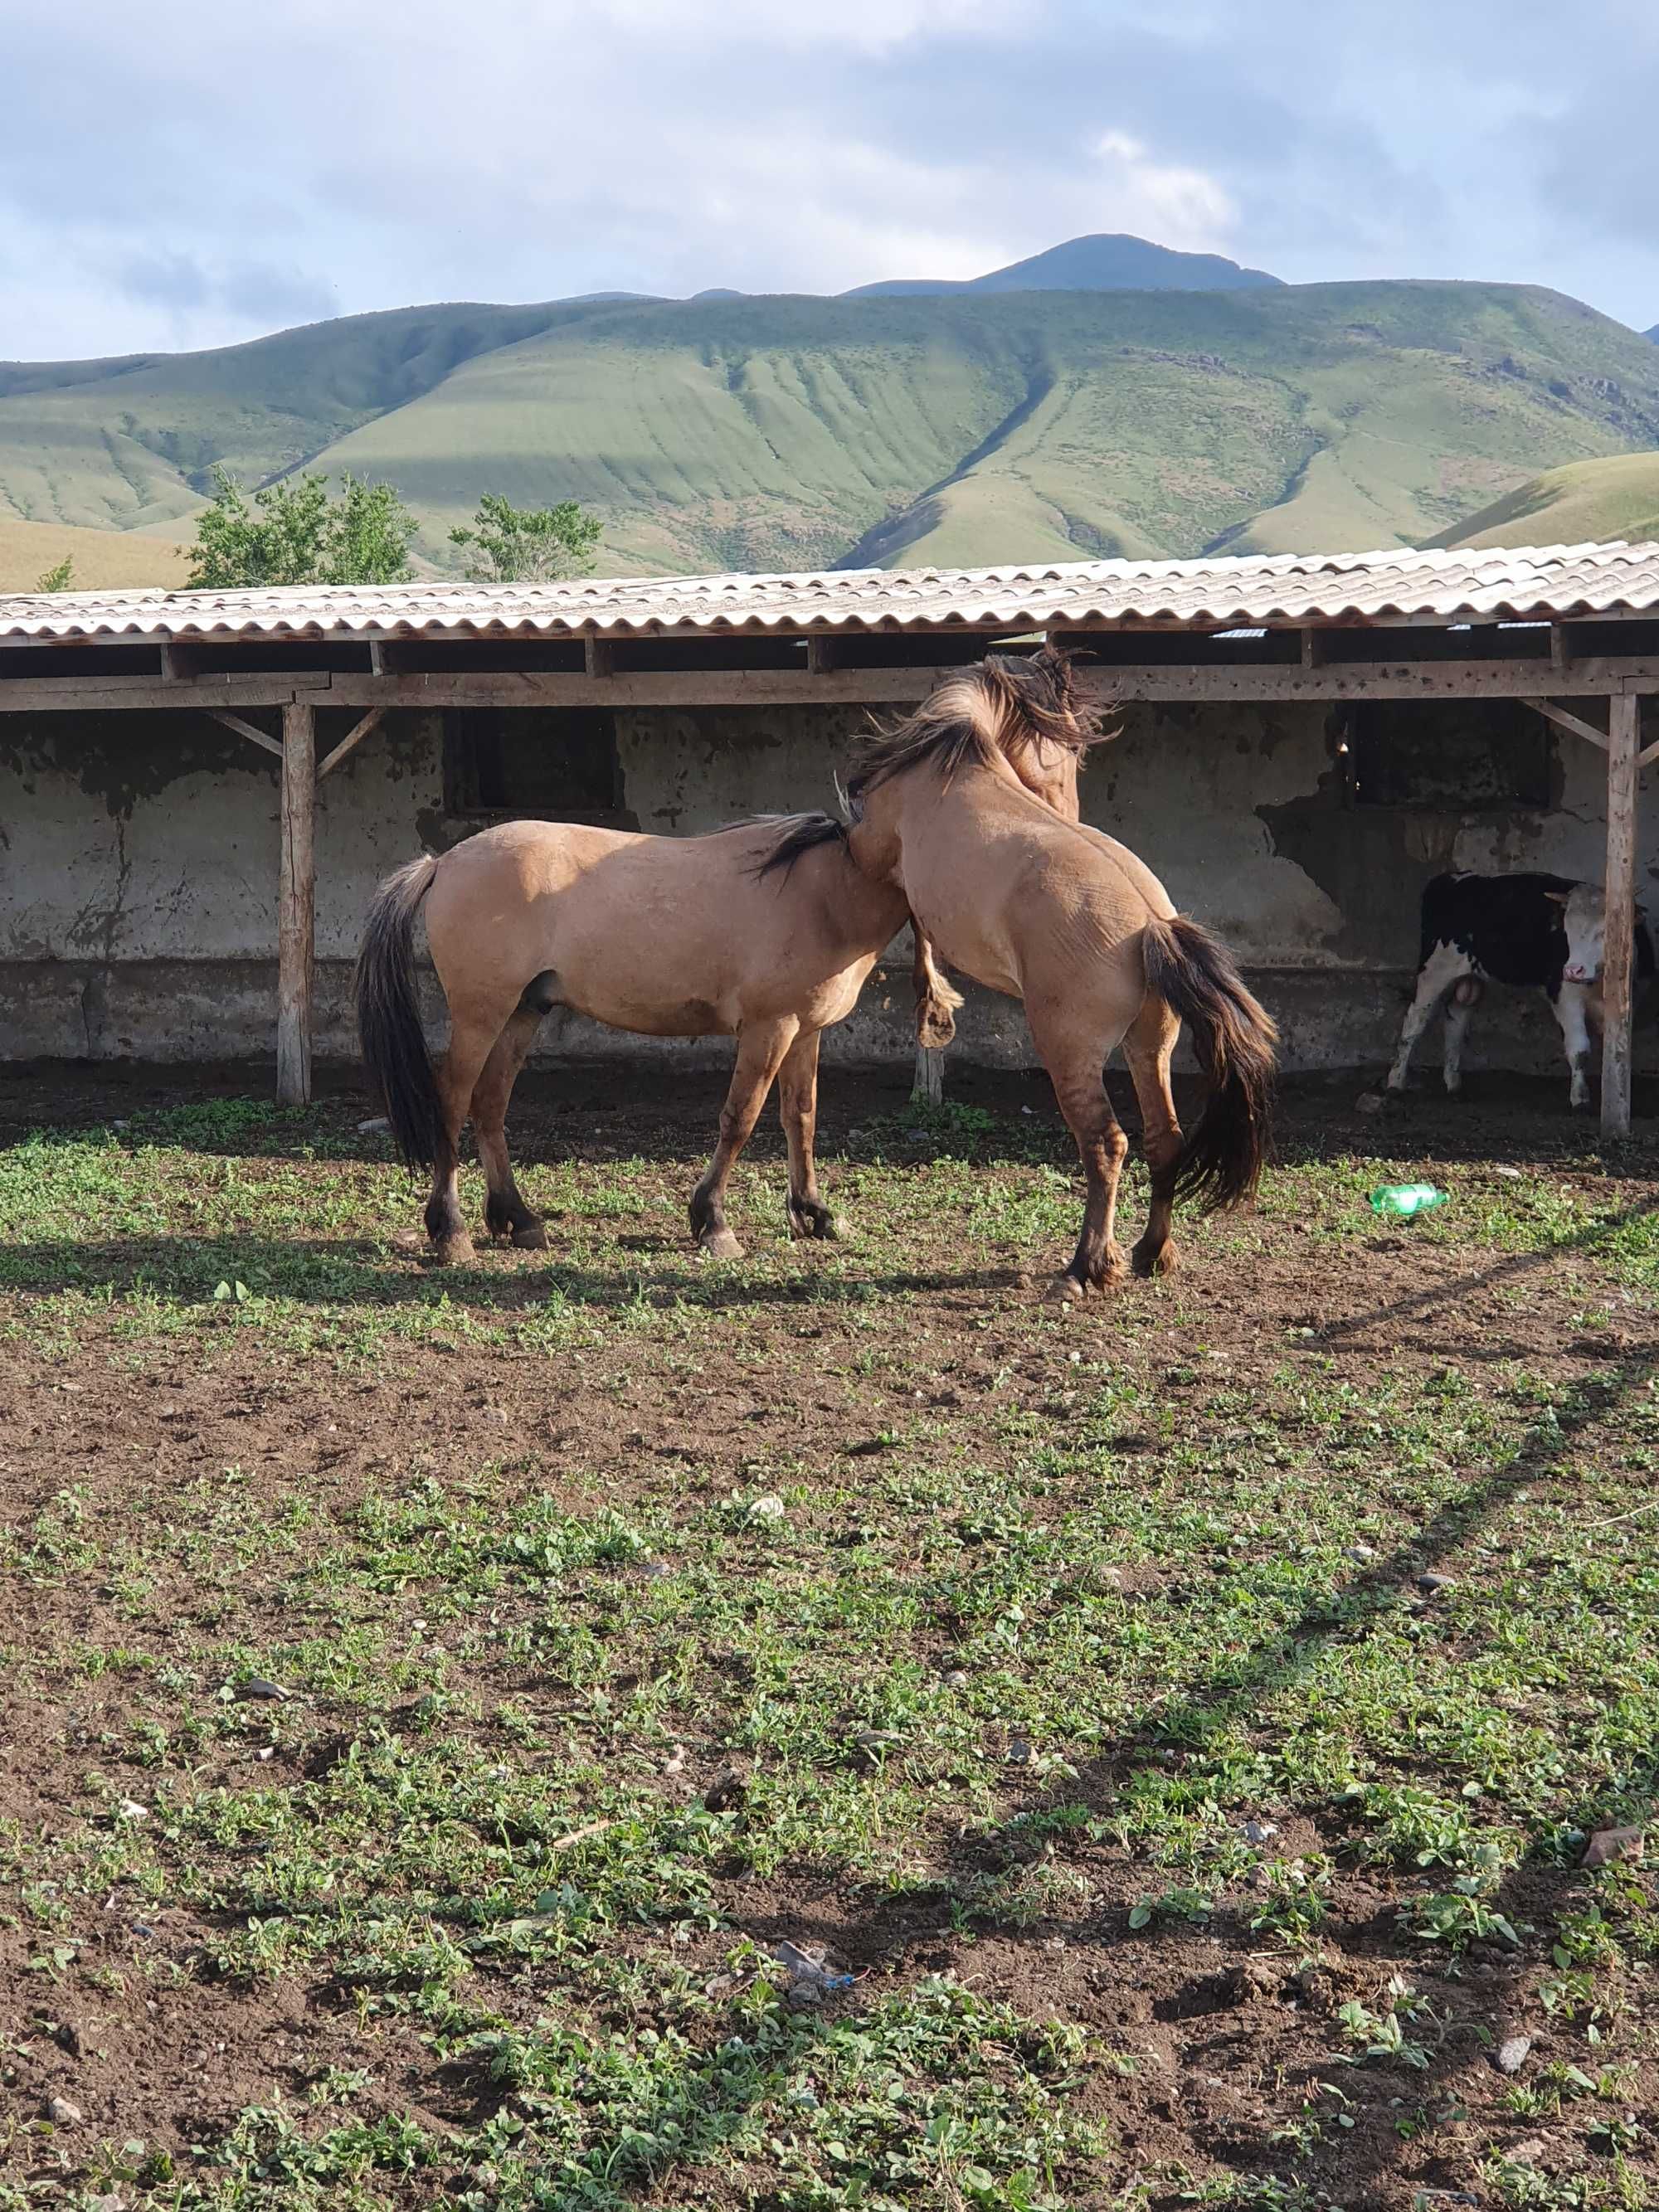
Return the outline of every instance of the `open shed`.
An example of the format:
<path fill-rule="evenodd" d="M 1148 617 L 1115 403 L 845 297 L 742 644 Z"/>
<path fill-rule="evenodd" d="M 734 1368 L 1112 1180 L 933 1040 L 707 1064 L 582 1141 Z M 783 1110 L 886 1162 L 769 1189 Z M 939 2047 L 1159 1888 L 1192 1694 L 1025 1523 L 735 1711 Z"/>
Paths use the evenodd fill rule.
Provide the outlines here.
<path fill-rule="evenodd" d="M 1084 685 L 1124 708 L 1143 769 L 1133 803 L 1113 789 L 1087 812 L 1141 851 L 1183 905 L 1238 939 L 1247 965 L 1308 1002 L 1300 1058 L 1371 1057 L 1401 1000 L 1344 1029 L 1336 981 L 1400 970 L 1421 883 L 1437 865 L 1542 866 L 1605 879 L 1608 904 L 1602 1127 L 1628 1129 L 1632 1085 L 1632 926 L 1643 868 L 1637 812 L 1644 697 L 1659 690 L 1659 544 L 917 571 L 200 592 L 142 591 L 0 599 L 0 1030 L 9 1056 L 102 1048 L 184 1057 L 269 1023 L 271 906 L 278 1097 L 295 1103 L 311 1094 L 319 894 L 327 904 L 333 1041 L 356 927 L 374 878 L 414 851 L 515 811 L 687 831 L 747 811 L 824 805 L 841 748 L 870 709 L 903 709 L 955 665 L 1042 636 L 1085 650 Z M 1250 881 L 1284 866 L 1262 896 L 1279 902 L 1254 946 Z M 1386 910 L 1392 957 L 1366 963 L 1366 919 Z M 173 1029 L 155 1009 L 168 992 L 196 1012 Z"/>

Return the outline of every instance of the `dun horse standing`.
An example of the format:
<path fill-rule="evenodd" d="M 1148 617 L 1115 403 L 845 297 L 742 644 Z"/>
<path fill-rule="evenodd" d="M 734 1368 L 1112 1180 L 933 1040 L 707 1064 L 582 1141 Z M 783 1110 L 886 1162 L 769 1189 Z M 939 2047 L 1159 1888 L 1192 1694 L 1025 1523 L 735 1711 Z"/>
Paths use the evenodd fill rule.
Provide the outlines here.
<path fill-rule="evenodd" d="M 740 1253 L 723 1205 L 730 1173 L 776 1080 L 789 1152 L 788 1218 L 797 1237 L 833 1237 L 838 1224 L 818 1193 L 813 1151 L 820 1031 L 848 1015 L 874 963 L 907 919 L 903 892 L 859 869 L 828 817 L 803 816 L 787 826 L 804 846 L 799 867 L 767 873 L 781 825 L 773 818 L 685 839 L 520 820 L 477 834 L 441 857 L 411 860 L 383 883 L 372 906 L 356 974 L 357 1014 L 363 1054 L 404 1158 L 434 1171 L 425 1224 L 442 1260 L 465 1260 L 473 1253 L 457 1194 L 461 1132 L 470 1113 L 487 1182 L 486 1229 L 529 1249 L 546 1247 L 546 1230 L 515 1185 L 503 1127 L 511 1092 L 544 1016 L 563 1008 L 632 1032 L 672 1036 L 735 1035 L 738 1051 L 712 1162 L 690 1200 L 691 1231 L 711 1257 Z M 1009 722 L 1015 776 L 1040 804 L 1076 815 L 1076 749 Z M 451 1013 L 450 1045 L 434 1063 L 423 1035 L 416 983 L 412 932 L 422 907 L 433 961 Z M 917 1034 L 930 1047 L 949 1042 L 959 997 L 939 977 L 921 932 L 916 935 Z"/>
<path fill-rule="evenodd" d="M 1114 1233 L 1119 1181 L 1128 1145 L 1102 1080 L 1106 1059 L 1121 1044 L 1139 1100 L 1152 1192 L 1148 1222 L 1132 1257 L 1136 1273 L 1152 1275 L 1175 1265 L 1170 1221 L 1177 1196 L 1194 1198 L 1206 1212 L 1237 1204 L 1254 1191 L 1266 1154 L 1276 1029 L 1215 937 L 1176 911 L 1161 884 L 1133 853 L 1103 833 L 1035 802 L 1017 767 L 1032 741 L 1077 757 L 1098 732 L 1076 703 L 1067 657 L 1048 648 L 1030 658 L 994 657 L 940 685 L 914 716 L 871 745 L 849 785 L 850 828 L 819 817 L 794 825 L 775 846 L 767 867 L 787 874 L 826 842 L 842 841 L 868 879 L 903 895 L 918 929 L 949 963 L 987 987 L 1023 1000 L 1032 1036 L 1083 1159 L 1088 1196 L 1077 1252 L 1050 1293 L 1074 1299 L 1112 1285 L 1128 1272 Z M 1182 1021 L 1188 1023 L 1212 1093 L 1196 1129 L 1184 1137 L 1174 1108 L 1169 1067 Z"/>

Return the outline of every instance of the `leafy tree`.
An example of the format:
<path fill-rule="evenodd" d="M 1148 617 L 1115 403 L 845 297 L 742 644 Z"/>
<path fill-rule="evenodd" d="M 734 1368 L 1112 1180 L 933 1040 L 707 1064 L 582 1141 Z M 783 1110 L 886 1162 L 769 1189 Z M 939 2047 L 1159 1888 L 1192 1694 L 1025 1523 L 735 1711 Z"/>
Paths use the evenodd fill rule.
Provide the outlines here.
<path fill-rule="evenodd" d="M 452 530 L 451 543 L 474 550 L 466 572 L 472 580 L 485 582 L 538 582 L 592 573 L 595 563 L 592 556 L 603 525 L 571 500 L 544 509 L 518 509 L 500 494 L 482 495 L 472 526 Z"/>
<path fill-rule="evenodd" d="M 381 584 L 408 580 L 412 574 L 407 553 L 417 525 L 392 486 L 346 476 L 339 496 L 331 499 L 326 477 L 308 471 L 258 489 L 251 503 L 234 477 L 216 468 L 214 500 L 199 518 L 187 587 L 222 590 L 286 585 Z"/>
<path fill-rule="evenodd" d="M 55 593 L 67 591 L 73 587 L 73 556 L 66 556 L 62 561 L 42 574 L 36 581 L 35 591 L 43 593 Z"/>

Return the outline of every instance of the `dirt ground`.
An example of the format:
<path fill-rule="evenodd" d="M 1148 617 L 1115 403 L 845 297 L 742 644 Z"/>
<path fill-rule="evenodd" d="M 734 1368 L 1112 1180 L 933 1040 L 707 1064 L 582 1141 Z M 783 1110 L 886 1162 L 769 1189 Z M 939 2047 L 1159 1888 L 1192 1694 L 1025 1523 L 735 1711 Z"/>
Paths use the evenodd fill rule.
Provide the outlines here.
<path fill-rule="evenodd" d="M 1457 1109 L 1425 1091 L 1381 1117 L 1356 1111 L 1354 1081 L 1289 1086 L 1261 1211 L 1189 1231 L 1182 1273 L 1073 1314 L 1038 1304 L 1078 1203 L 1046 1085 L 953 1066 L 945 1116 L 917 1114 L 895 1071 L 828 1071 L 820 1146 L 860 1235 L 823 1253 L 789 1247 L 775 1224 L 781 1145 L 769 1127 L 738 1188 L 750 1258 L 724 1274 L 689 1257 L 680 1212 L 722 1085 L 583 1067 L 520 1085 L 514 1149 L 556 1188 L 549 1256 L 484 1249 L 439 1310 L 410 1193 L 340 1079 L 302 1122 L 170 1126 L 168 1115 L 248 1095 L 247 1070 L 31 1070 L 0 1076 L 0 1154 L 45 1128 L 69 1161 L 62 1197 L 10 1214 L 0 1291 L 0 2166 L 15 2203 L 558 2203 L 1639 2204 L 1659 2201 L 1656 1914 L 1635 1863 L 1580 1870 L 1590 1832 L 1643 1823 L 1659 1700 L 1659 1540 L 1648 1442 L 1658 1353 L 1653 1123 L 1607 1157 L 1547 1085 L 1476 1078 Z M 604 2097 L 551 2071 L 491 2079 L 477 2038 L 547 2039 L 550 2011 L 647 2058 L 678 2036 L 678 2081 L 734 2033 L 737 1942 L 817 1944 L 858 1980 L 776 2032 L 825 2038 L 809 2095 L 830 2103 L 836 2027 L 943 1981 L 985 2007 L 926 2080 L 974 2072 L 996 2095 L 933 2167 L 871 2149 L 731 2130 L 602 2170 Z M 377 1759 L 431 1798 L 379 1872 L 447 1963 L 483 1922 L 446 1883 L 519 1884 L 513 1927 L 563 1863 L 600 1899 L 636 1880 L 621 1824 L 684 1906 L 616 1903 L 580 1967 L 532 1944 L 398 1975 L 331 1925 L 318 1862 L 384 1850 L 387 1799 L 349 1795 Z M 535 1510 L 646 1533 L 550 1573 L 487 1542 Z M 1390 1225 L 1363 1203 L 1375 1182 L 1424 1178 L 1452 1194 L 1440 1217 Z M 1429 1893 L 1485 1913 L 1443 1938 L 1409 1917 Z M 544 1793 L 514 1825 L 520 1765 Z M 499 1769 L 501 1805 L 461 1797 Z M 761 1527 L 781 1496 L 789 1548 Z M 1083 2039 L 1041 2054 L 1056 2021 Z"/>

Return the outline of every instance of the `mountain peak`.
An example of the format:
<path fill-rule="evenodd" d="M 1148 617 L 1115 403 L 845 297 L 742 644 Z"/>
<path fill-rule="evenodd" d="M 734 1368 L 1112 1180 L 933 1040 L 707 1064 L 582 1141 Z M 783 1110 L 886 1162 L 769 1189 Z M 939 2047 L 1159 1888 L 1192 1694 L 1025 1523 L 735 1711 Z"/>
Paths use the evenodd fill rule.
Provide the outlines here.
<path fill-rule="evenodd" d="M 1231 290 L 1280 285 L 1282 280 L 1219 255 L 1181 252 L 1126 234 L 1093 234 L 1078 237 L 971 280 L 888 280 L 858 287 L 842 296 L 855 297 L 1046 290 Z"/>

